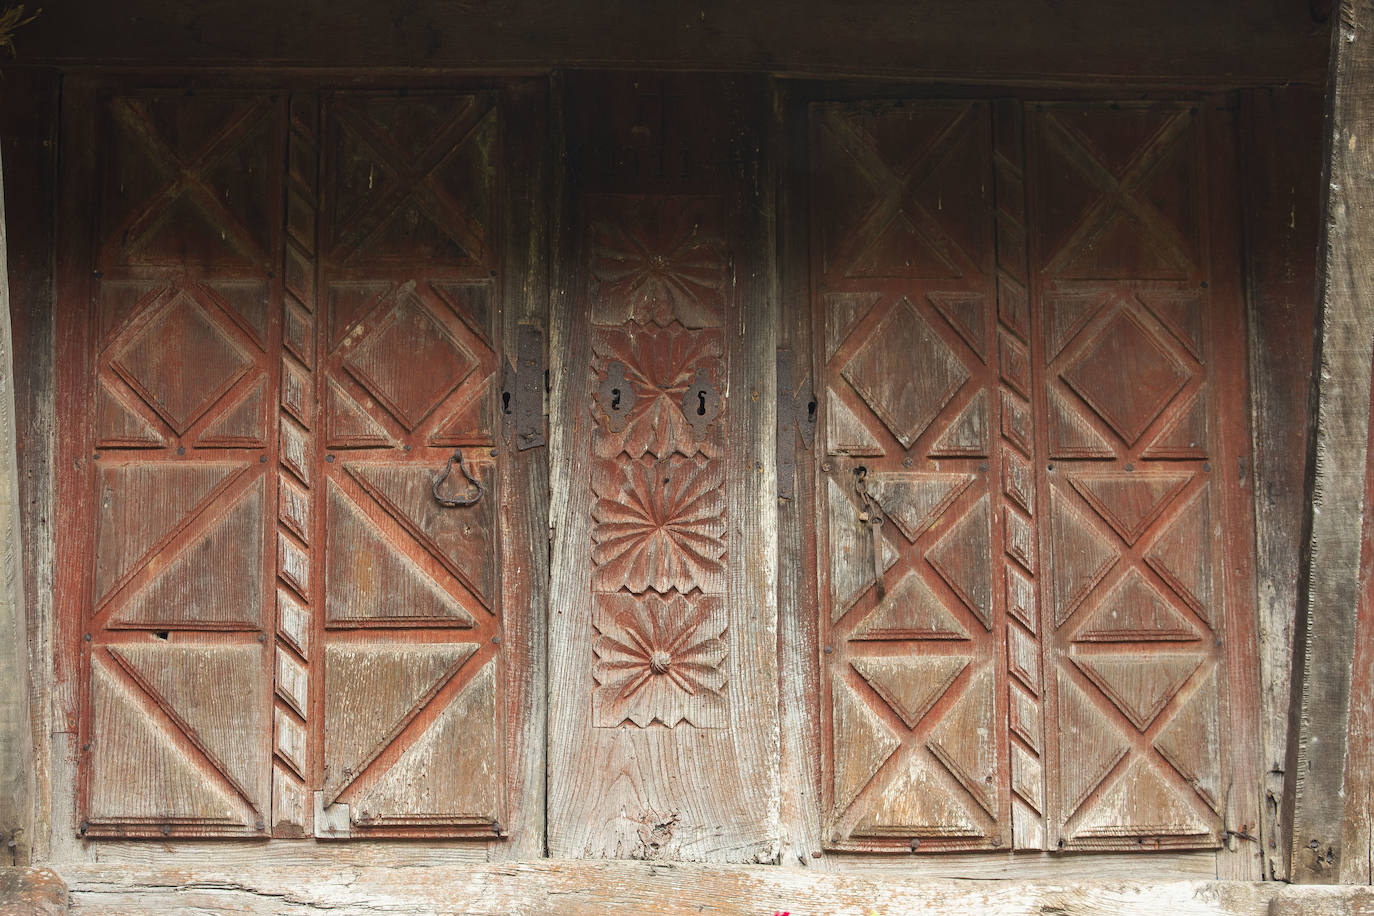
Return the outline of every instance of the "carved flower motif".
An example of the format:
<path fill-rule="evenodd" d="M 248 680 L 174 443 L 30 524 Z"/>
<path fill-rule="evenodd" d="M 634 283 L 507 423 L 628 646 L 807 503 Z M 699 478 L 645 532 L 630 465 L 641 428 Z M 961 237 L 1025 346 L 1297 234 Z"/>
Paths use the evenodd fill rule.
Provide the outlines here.
<path fill-rule="evenodd" d="M 723 603 L 719 598 L 699 597 L 694 605 L 680 594 L 666 598 L 655 595 L 638 596 L 623 593 L 597 596 L 596 625 L 599 635 L 592 645 L 597 660 L 592 673 L 598 685 L 593 696 L 594 718 L 597 727 L 616 727 L 628 720 L 643 728 L 656 720 L 671 728 L 684 719 L 699 727 L 724 726 L 726 676 L 721 667 L 728 651 L 721 637 L 726 627 Z"/>
<path fill-rule="evenodd" d="M 597 498 L 593 506 L 593 590 L 610 593 L 625 587 L 636 593 L 651 589 L 664 594 L 672 588 L 683 594 L 698 588 L 707 595 L 724 593 L 724 515 L 723 472 L 719 461 L 686 459 L 675 457 L 660 462 L 598 462 L 593 474 L 593 490 Z"/>
<path fill-rule="evenodd" d="M 648 452 L 662 459 L 675 451 L 690 455 L 700 450 L 711 456 L 720 453 L 714 442 L 700 442 L 684 414 L 681 400 L 701 369 L 718 381 L 722 375 L 722 336 L 719 330 L 688 331 L 675 323 L 661 329 L 632 322 L 619 329 L 596 329 L 593 347 L 602 367 L 619 362 L 632 389 L 625 397 L 633 401 L 620 433 L 603 428 L 597 437 L 598 454 L 609 458 L 623 451 L 636 459 Z M 607 370 L 602 369 L 600 375 L 604 379 Z"/>
<path fill-rule="evenodd" d="M 635 317 L 666 325 L 675 319 L 688 327 L 697 328 L 722 325 L 725 265 L 710 202 L 701 199 L 668 198 L 659 203 L 630 199 L 618 201 L 607 209 L 614 211 L 592 223 L 591 272 L 600 285 L 594 320 L 602 324 L 620 324 Z"/>

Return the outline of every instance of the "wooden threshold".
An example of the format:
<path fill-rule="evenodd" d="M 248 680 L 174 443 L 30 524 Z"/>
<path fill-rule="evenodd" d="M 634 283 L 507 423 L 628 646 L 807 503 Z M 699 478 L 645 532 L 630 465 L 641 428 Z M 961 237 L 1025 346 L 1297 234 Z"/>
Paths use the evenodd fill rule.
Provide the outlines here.
<path fill-rule="evenodd" d="M 656 862 L 543 860 L 459 866 L 225 869 L 96 865 L 58 867 L 57 872 L 70 890 L 70 913 L 228 912 L 257 914 L 402 912 L 406 913 L 599 914 L 838 914 L 1008 914 L 1083 913 L 1257 916 L 1264 914 L 1374 913 L 1374 891 L 1366 887 L 1301 887 L 1272 882 L 1107 880 L 1074 882 L 992 881 L 930 881 L 912 877 L 826 874 L 811 870 L 758 866 L 726 866 Z M 0 894 L 0 913 L 8 902 Z"/>

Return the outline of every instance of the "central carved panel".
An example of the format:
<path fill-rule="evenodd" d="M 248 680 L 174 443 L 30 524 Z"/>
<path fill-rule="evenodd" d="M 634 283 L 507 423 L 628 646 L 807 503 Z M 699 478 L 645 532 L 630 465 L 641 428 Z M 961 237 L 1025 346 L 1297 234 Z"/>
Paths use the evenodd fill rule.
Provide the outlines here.
<path fill-rule="evenodd" d="M 592 589 L 594 596 L 594 726 L 601 728 L 652 725 L 727 726 L 725 573 L 726 563 L 725 437 L 720 391 L 726 377 L 722 331 L 725 266 L 718 216 L 709 197 L 607 195 L 596 198 L 591 229 L 591 274 L 595 282 L 592 341 L 594 361 L 592 463 Z"/>

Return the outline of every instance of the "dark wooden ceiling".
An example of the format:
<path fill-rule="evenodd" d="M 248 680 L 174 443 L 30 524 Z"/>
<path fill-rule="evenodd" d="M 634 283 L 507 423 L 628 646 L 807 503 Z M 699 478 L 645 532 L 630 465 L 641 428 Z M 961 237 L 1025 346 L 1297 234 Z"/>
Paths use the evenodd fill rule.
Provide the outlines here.
<path fill-rule="evenodd" d="M 690 3 L 649 0 L 141 0 L 46 0 L 42 16 L 16 37 L 21 62 L 64 65 L 369 67 L 517 71 L 569 67 L 650 67 L 763 71 L 820 76 L 859 75 L 959 81 L 1243 85 L 1324 82 L 1328 28 L 1315 20 L 1307 0 L 702 0 Z"/>

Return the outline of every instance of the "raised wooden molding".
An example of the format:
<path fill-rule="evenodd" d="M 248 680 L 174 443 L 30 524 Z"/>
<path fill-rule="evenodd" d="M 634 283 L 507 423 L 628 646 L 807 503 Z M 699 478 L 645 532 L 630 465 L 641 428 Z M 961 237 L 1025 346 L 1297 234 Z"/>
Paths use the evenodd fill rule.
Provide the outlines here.
<path fill-rule="evenodd" d="M 1310 537 L 1305 550 L 1294 654 L 1294 695 L 1285 802 L 1290 834 L 1291 876 L 1296 882 L 1368 881 L 1368 811 L 1362 813 L 1363 836 L 1341 836 L 1346 817 L 1366 801 L 1342 791 L 1347 773 L 1347 754 L 1368 739 L 1351 715 L 1352 671 L 1356 649 L 1371 399 L 1370 376 L 1374 345 L 1374 263 L 1369 240 L 1374 237 L 1374 45 L 1374 0 L 1345 0 L 1339 6 L 1333 38 L 1324 233 L 1319 262 L 1319 387 L 1315 459 L 1311 488 Z M 1347 862 L 1342 850 L 1349 843 L 1352 853 Z"/>
<path fill-rule="evenodd" d="M 795 913 L 1012 914 L 1070 913 L 1154 916 L 1159 913 L 1237 916 L 1280 914 L 1311 916 L 1366 911 L 1374 902 L 1374 892 L 1366 888 L 1296 887 L 1277 882 L 1103 880 L 1075 882 L 980 881 L 962 882 L 873 874 L 828 874 L 813 870 L 757 866 L 725 866 L 655 862 L 548 860 L 396 869 L 384 867 L 209 869 L 130 867 L 126 865 L 87 865 L 56 868 L 70 890 L 73 909 L 81 913 L 179 913 L 191 910 L 256 914 L 342 912 L 557 914 L 568 916 Z"/>
<path fill-rule="evenodd" d="M 32 839 L 34 786 L 33 745 L 29 713 L 28 630 L 25 611 L 20 536 L 13 353 L 3 205 L 3 189 L 0 185 L 0 683 L 6 686 L 0 693 L 0 863 L 10 864 L 27 862 Z"/>

